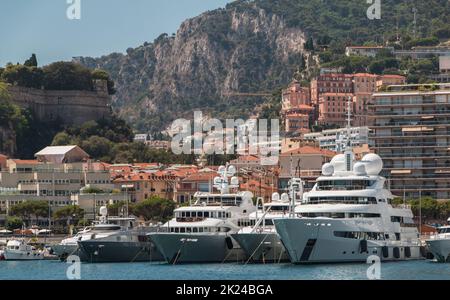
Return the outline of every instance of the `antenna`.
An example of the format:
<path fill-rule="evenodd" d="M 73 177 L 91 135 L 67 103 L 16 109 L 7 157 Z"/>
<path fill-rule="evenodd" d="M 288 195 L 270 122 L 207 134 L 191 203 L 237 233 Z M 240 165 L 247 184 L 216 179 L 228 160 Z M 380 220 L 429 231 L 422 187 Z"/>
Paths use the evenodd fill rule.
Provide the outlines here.
<path fill-rule="evenodd" d="M 347 146 L 350 147 L 351 145 L 351 137 L 350 139 L 351 131 L 351 121 L 352 121 L 351 117 L 352 109 L 351 110 L 352 102 L 352 97 L 350 96 L 348 97 L 347 110 Z"/>
<path fill-rule="evenodd" d="M 416 34 L 417 36 L 417 13 L 418 11 L 416 7 L 415 6 L 412 10 L 412 11 L 414 15 L 414 19 L 413 23 L 414 27 L 413 32 L 414 39 L 418 38 L 417 37 Z"/>

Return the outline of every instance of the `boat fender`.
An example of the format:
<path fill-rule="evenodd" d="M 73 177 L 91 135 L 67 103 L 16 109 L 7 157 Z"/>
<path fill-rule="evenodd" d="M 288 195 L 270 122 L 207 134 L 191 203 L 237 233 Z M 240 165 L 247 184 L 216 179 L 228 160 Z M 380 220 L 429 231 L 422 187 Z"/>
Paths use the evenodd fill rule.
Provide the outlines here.
<path fill-rule="evenodd" d="M 230 251 L 231 250 L 234 248 L 233 243 L 231 237 L 226 237 L 226 241 L 227 247 Z"/>
<path fill-rule="evenodd" d="M 400 249 L 397 247 L 396 246 L 393 250 L 394 256 L 394 258 L 399 259 L 400 259 Z"/>
<path fill-rule="evenodd" d="M 383 256 L 384 258 L 388 258 L 389 256 L 389 248 L 387 246 L 383 246 L 382 249 Z"/>
<path fill-rule="evenodd" d="M 360 253 L 364 253 L 368 252 L 368 245 L 367 240 L 361 240 L 360 245 Z"/>
<path fill-rule="evenodd" d="M 410 258 L 411 256 L 411 248 L 409 247 L 405 247 L 405 257 Z"/>

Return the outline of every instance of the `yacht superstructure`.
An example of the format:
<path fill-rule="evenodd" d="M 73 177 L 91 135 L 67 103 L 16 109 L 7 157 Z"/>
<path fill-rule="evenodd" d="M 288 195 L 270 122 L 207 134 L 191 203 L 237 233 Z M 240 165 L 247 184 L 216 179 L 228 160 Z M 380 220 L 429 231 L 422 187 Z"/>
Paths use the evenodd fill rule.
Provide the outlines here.
<path fill-rule="evenodd" d="M 430 239 L 426 241 L 428 248 L 437 260 L 439 262 L 450 262 L 450 217 L 448 220 L 448 225 L 446 226 L 439 227 L 436 235 L 430 237 Z"/>
<path fill-rule="evenodd" d="M 251 226 L 243 227 L 239 232 L 231 235 L 239 244 L 245 252 L 248 258 L 247 262 L 260 263 L 277 263 L 289 261 L 289 257 L 276 232 L 274 224 L 275 219 L 285 218 L 292 214 L 293 210 L 296 205 L 300 204 L 296 199 L 301 199 L 303 192 L 303 182 L 298 178 L 292 178 L 289 183 L 290 192 L 281 195 L 274 193 L 272 197 L 272 202 L 263 204 L 261 209 L 249 215 Z"/>
<path fill-rule="evenodd" d="M 312 190 L 304 195 L 302 205 L 296 207 L 295 211 L 296 217 L 275 220 L 275 226 L 293 263 L 355 262 L 360 261 L 366 261 L 369 256 L 376 255 L 383 260 L 396 260 L 417 259 L 421 258 L 420 249 L 419 233 L 414 223 L 411 209 L 405 205 L 394 207 L 391 203 L 394 197 L 386 187 L 386 179 L 379 175 L 383 166 L 381 158 L 375 154 L 368 154 L 359 162 L 355 162 L 352 150 L 338 155 L 329 163 L 324 165 L 322 170 L 323 176 L 319 177 L 316 184 Z"/>
<path fill-rule="evenodd" d="M 106 218 L 107 212 L 106 206 L 100 209 L 102 222 L 94 227 L 88 232 L 81 235 L 77 241 L 81 260 L 85 262 L 96 263 L 123 262 L 138 262 L 161 261 L 162 257 L 153 244 L 148 240 L 147 233 L 157 230 L 157 227 L 135 227 L 135 218 L 127 217 L 120 217 Z"/>
<path fill-rule="evenodd" d="M 236 242 L 231 238 L 231 234 L 237 232 L 243 227 L 249 225 L 249 214 L 257 210 L 253 202 L 253 195 L 249 192 L 241 192 L 231 193 L 230 189 L 239 187 L 238 177 L 233 177 L 237 170 L 232 166 L 219 168 L 219 177 L 214 178 L 214 186 L 221 192 L 220 194 L 197 192 L 194 197 L 195 203 L 187 207 L 178 208 L 174 212 L 174 218 L 162 226 L 167 232 L 150 233 L 149 236 L 168 263 L 206 263 L 245 260 L 245 254 Z M 229 177 L 232 177 L 229 184 Z"/>
<path fill-rule="evenodd" d="M 347 148 L 345 152 L 334 157 L 331 162 L 323 165 L 322 176 L 317 179 L 317 183 L 309 193 L 304 194 L 302 204 L 295 208 L 295 217 L 274 220 L 277 231 L 289 255 L 291 262 L 298 263 L 365 262 L 372 255 L 378 256 L 383 260 L 404 260 L 421 258 L 419 233 L 413 219 L 413 213 L 408 205 L 393 206 L 391 201 L 395 198 L 387 188 L 387 179 L 379 175 L 383 168 L 383 160 L 377 154 L 366 154 L 361 161 L 356 161 L 350 142 L 351 100 L 348 105 Z"/>

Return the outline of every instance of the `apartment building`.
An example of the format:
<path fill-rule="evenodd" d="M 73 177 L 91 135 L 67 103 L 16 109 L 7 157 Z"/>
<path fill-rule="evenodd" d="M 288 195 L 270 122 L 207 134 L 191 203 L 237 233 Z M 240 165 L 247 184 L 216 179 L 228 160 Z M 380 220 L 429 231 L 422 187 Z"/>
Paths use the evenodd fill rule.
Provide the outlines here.
<path fill-rule="evenodd" d="M 421 195 L 428 196 L 441 200 L 450 200 L 450 84 L 442 84 L 440 85 L 413 85 L 393 86 L 382 92 L 375 93 L 370 118 L 373 118 L 372 133 L 370 140 L 376 153 L 380 155 L 384 162 L 384 175 L 389 178 L 390 186 L 394 194 L 411 198 L 417 198 Z"/>
<path fill-rule="evenodd" d="M 341 128 L 339 129 L 333 129 L 315 133 L 305 134 L 304 138 L 305 140 L 317 142 L 319 145 L 320 149 L 333 151 L 338 152 L 344 152 L 347 145 L 348 137 L 348 132 L 347 128 Z M 350 140 L 352 147 L 356 148 L 365 145 L 369 143 L 369 127 L 351 127 L 350 130 Z"/>
<path fill-rule="evenodd" d="M 131 173 L 123 176 L 119 176 L 113 180 L 114 185 L 116 189 L 121 190 L 130 195 L 131 202 L 141 202 L 153 196 L 156 196 L 167 199 L 174 199 L 174 192 L 176 181 L 176 176 L 166 171 L 143 171 L 138 173 Z"/>
<path fill-rule="evenodd" d="M 314 185 L 317 179 L 321 174 L 322 166 L 333 158 L 337 154 L 334 151 L 324 150 L 317 147 L 309 146 L 303 146 L 296 149 L 281 153 L 279 161 L 279 168 L 278 189 L 282 192 L 286 192 L 288 189 L 288 182 L 293 177 L 301 177 L 305 182 L 305 186 L 306 190 L 310 190 Z"/>
<path fill-rule="evenodd" d="M 347 123 L 347 118 L 348 104 L 349 100 L 353 101 L 353 93 L 325 93 L 321 95 L 319 102 L 319 114 L 318 123 L 322 125 L 337 125 L 341 127 L 345 127 Z"/>
<path fill-rule="evenodd" d="M 311 101 L 313 105 L 318 105 L 319 101 L 321 95 L 327 93 L 337 93 L 341 94 L 345 93 L 349 94 L 353 94 L 353 75 L 349 74 L 332 73 L 320 74 L 316 79 L 311 81 Z"/>
<path fill-rule="evenodd" d="M 350 47 L 346 47 L 346 56 L 359 56 L 376 57 L 379 52 L 383 51 L 388 51 L 391 53 L 395 52 L 393 47 L 375 46 L 348 46 Z"/>
<path fill-rule="evenodd" d="M 71 195 L 78 194 L 84 188 L 89 187 L 106 192 L 111 192 L 114 188 L 110 179 L 110 175 L 107 164 L 99 162 L 91 162 L 88 155 L 80 148 L 76 146 L 71 146 L 67 147 L 48 147 L 44 149 L 36 154 L 37 160 L 6 159 L 6 165 L 0 173 L 0 209 L 5 210 L 13 205 L 29 200 L 44 200 L 49 202 L 50 206 L 54 208 L 71 204 L 70 199 Z"/>

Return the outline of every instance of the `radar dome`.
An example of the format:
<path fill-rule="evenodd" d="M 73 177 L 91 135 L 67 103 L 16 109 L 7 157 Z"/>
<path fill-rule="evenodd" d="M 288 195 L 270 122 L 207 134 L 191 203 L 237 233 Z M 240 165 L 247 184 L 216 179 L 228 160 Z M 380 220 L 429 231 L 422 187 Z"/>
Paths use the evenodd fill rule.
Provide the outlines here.
<path fill-rule="evenodd" d="M 279 202 L 280 200 L 280 194 L 278 193 L 273 193 L 272 196 L 272 201 L 275 202 Z"/>
<path fill-rule="evenodd" d="M 379 156 L 375 154 L 368 154 L 363 157 L 363 158 L 361 162 L 365 164 L 366 171 L 368 175 L 377 175 L 382 171 L 383 167 L 383 162 L 380 156 Z"/>
<path fill-rule="evenodd" d="M 286 203 L 290 201 L 289 196 L 287 193 L 283 193 L 281 196 L 281 202 L 285 202 Z"/>
<path fill-rule="evenodd" d="M 322 174 L 325 176 L 332 176 L 334 172 L 334 167 L 331 163 L 327 163 L 323 165 L 322 170 Z"/>
<path fill-rule="evenodd" d="M 233 185 L 237 185 L 238 187 L 239 183 L 239 178 L 237 177 L 232 177 L 230 182 L 232 186 Z"/>
<path fill-rule="evenodd" d="M 367 174 L 366 169 L 366 164 L 365 164 L 362 162 L 357 162 L 354 166 L 354 173 L 358 176 L 363 176 Z"/>
<path fill-rule="evenodd" d="M 334 167 L 334 171 L 344 171 L 346 170 L 345 165 L 345 155 L 343 154 L 339 154 L 335 156 L 334 156 L 330 163 Z"/>
<path fill-rule="evenodd" d="M 101 208 L 100 206 L 99 212 L 101 216 L 107 216 L 108 213 L 107 208 L 106 206 L 102 206 Z"/>

